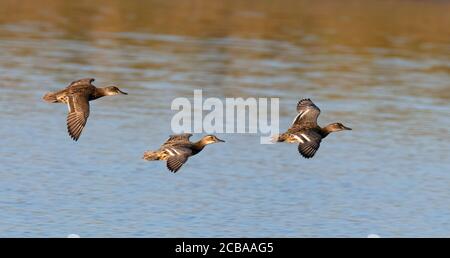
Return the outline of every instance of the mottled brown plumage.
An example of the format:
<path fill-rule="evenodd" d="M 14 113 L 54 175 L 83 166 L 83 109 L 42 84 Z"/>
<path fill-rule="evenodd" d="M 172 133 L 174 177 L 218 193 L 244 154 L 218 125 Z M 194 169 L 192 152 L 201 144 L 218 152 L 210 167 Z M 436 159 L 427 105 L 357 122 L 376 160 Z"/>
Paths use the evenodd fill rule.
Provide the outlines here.
<path fill-rule="evenodd" d="M 104 96 L 110 96 L 120 94 L 128 94 L 123 92 L 114 86 L 99 88 L 96 87 L 91 83 L 96 79 L 92 78 L 86 78 L 72 82 L 68 87 L 60 91 L 47 93 L 43 98 L 46 102 L 53 103 L 64 103 L 68 105 L 69 112 L 67 118 L 67 126 L 68 132 L 72 139 L 76 141 L 78 140 L 84 127 L 85 127 L 90 112 L 89 101 L 97 99 Z"/>
<path fill-rule="evenodd" d="M 192 142 L 188 139 L 193 135 L 186 132 L 186 134 L 182 134 L 174 135 L 170 136 L 166 141 L 158 150 L 154 151 L 148 151 L 144 153 L 143 159 L 148 160 L 167 160 L 167 168 L 172 172 L 176 173 L 187 160 L 191 156 L 195 155 L 201 151 L 206 145 L 219 142 L 225 142 L 213 135 L 209 135 L 205 136 L 200 140 L 196 142 Z"/>
<path fill-rule="evenodd" d="M 326 137 L 330 133 L 345 130 L 353 130 L 350 128 L 346 127 L 340 123 L 333 123 L 321 128 L 317 123 L 317 119 L 320 114 L 320 109 L 309 99 L 301 99 L 297 105 L 297 110 L 298 114 L 295 118 L 290 128 L 284 133 L 280 135 L 275 139 L 277 142 L 298 143 L 298 150 L 301 155 L 306 158 L 310 158 L 314 156 L 320 146 L 321 140 Z"/>

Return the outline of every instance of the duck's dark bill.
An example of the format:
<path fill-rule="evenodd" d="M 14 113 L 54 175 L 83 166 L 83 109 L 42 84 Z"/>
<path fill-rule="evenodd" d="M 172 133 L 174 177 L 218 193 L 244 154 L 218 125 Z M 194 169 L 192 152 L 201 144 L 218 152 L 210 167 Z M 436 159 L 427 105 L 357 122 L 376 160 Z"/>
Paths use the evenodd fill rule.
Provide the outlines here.
<path fill-rule="evenodd" d="M 353 129 L 345 126 L 342 127 L 346 130 L 351 130 Z"/>
<path fill-rule="evenodd" d="M 118 90 L 121 94 L 127 95 L 129 94 L 120 90 Z"/>

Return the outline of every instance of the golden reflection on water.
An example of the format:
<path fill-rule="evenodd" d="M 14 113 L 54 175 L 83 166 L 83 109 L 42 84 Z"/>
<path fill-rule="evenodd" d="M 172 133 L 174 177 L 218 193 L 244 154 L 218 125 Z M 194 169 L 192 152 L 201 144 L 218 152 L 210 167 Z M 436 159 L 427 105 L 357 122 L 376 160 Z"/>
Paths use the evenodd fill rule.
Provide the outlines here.
<path fill-rule="evenodd" d="M 294 43 L 307 44 L 359 46 L 382 46 L 400 43 L 405 40 L 411 41 L 410 47 L 420 47 L 420 44 L 433 43 L 448 43 L 450 32 L 450 17 L 448 13 L 450 6 L 449 1 L 402 1 L 370 0 L 366 1 L 352 0 L 339 1 L 327 0 L 312 1 L 304 0 L 291 0 L 269 1 L 260 0 L 248 1 L 204 1 L 200 0 L 188 1 L 177 0 L 173 1 L 104 1 L 100 0 L 60 1 L 56 0 L 30 1 L 0 0 L 0 23 L 39 22 L 42 27 L 58 28 L 65 38 L 96 39 L 96 32 L 144 31 L 160 34 L 183 35 L 197 37 L 236 37 L 266 39 L 282 39 Z"/>
<path fill-rule="evenodd" d="M 450 49 L 450 1 L 398 1 L 376 0 L 358 1 L 354 0 L 334 1 L 330 0 L 230 1 L 157 1 L 105 1 L 101 0 L 59 1 L 54 0 L 34 1 L 20 1 L 0 0 L 0 39 L 25 42 L 25 46 L 16 48 L 10 47 L 13 56 L 35 56 L 39 50 L 26 46 L 33 41 L 50 46 L 56 42 L 47 40 L 67 40 L 69 47 L 63 46 L 57 61 L 70 64 L 93 65 L 93 59 L 101 65 L 126 67 L 135 71 L 152 70 L 163 75 L 152 77 L 170 82 L 174 78 L 185 83 L 194 81 L 198 87 L 231 83 L 241 86 L 221 93 L 246 96 L 244 88 L 261 89 L 269 86 L 280 90 L 296 88 L 295 81 L 307 88 L 326 87 L 339 84 L 339 88 L 324 94 L 329 98 L 340 98 L 342 91 L 365 89 L 372 86 L 398 85 L 407 90 L 409 95 L 425 95 L 440 99 L 450 99 L 448 82 Z M 151 60 L 131 60 L 130 52 L 132 47 L 137 47 L 136 52 L 151 49 L 154 53 L 145 53 Z M 77 39 L 106 51 L 113 49 L 114 53 L 102 53 L 95 49 L 90 51 L 80 46 L 70 47 Z M 161 57 L 176 56 L 182 60 L 155 60 L 158 53 L 171 54 Z M 188 73 L 206 71 L 207 76 Z M 417 75 L 421 80 L 409 80 Z M 133 78 L 144 79 L 135 73 Z M 171 75 L 164 75 L 167 67 Z M 61 69 L 57 66 L 50 69 Z"/>

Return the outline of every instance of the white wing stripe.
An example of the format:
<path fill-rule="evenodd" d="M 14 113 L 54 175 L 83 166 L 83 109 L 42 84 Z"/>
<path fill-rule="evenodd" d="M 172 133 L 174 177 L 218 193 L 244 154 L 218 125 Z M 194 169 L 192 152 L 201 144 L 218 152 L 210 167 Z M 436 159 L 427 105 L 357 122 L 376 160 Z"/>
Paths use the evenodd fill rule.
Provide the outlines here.
<path fill-rule="evenodd" d="M 301 134 L 301 136 L 303 136 L 308 142 L 311 141 L 310 138 L 305 135 L 306 134 Z"/>
<path fill-rule="evenodd" d="M 294 124 L 299 116 L 302 114 L 300 112 L 293 120 L 291 124 Z"/>
<path fill-rule="evenodd" d="M 174 156 L 174 154 L 168 147 L 166 150 L 169 154 L 170 156 Z"/>
<path fill-rule="evenodd" d="M 300 119 L 312 109 L 307 109 L 303 112 L 302 113 L 299 119 Z"/>
<path fill-rule="evenodd" d="M 294 119 L 292 123 L 293 124 L 298 120 L 300 120 L 304 115 L 308 113 L 311 109 L 307 109 L 299 113 L 298 114 Z"/>
<path fill-rule="evenodd" d="M 294 134 L 292 134 L 293 137 L 301 143 L 304 143 L 304 141 L 298 136 Z"/>

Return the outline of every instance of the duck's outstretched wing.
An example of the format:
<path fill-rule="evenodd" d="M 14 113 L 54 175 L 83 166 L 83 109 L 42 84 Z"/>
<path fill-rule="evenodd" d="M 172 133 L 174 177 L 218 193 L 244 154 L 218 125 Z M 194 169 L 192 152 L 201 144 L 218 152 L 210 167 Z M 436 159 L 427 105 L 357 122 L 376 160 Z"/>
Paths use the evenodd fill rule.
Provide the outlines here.
<path fill-rule="evenodd" d="M 68 88 L 70 87 L 87 86 L 92 86 L 92 82 L 96 80 L 93 78 L 85 78 L 71 82 L 68 86 Z"/>
<path fill-rule="evenodd" d="M 76 141 L 78 140 L 84 127 L 85 127 L 87 120 L 89 116 L 90 109 L 89 108 L 89 102 L 87 96 L 83 94 L 73 94 L 67 97 L 67 101 L 69 112 L 67 118 L 67 126 L 68 132 L 72 139 Z"/>
<path fill-rule="evenodd" d="M 311 158 L 314 156 L 318 149 L 319 149 L 322 137 L 317 132 L 311 131 L 307 131 L 305 132 L 301 132 L 295 133 L 296 138 L 297 138 L 299 143 L 298 148 L 298 150 L 303 157 L 307 158 Z"/>
<path fill-rule="evenodd" d="M 188 157 L 193 153 L 190 149 L 182 147 L 175 146 L 172 146 L 164 148 L 165 153 L 169 155 L 167 159 L 167 167 L 171 172 L 176 173 L 181 167 L 188 159 Z"/>
<path fill-rule="evenodd" d="M 309 99 L 303 99 L 298 102 L 297 106 L 297 110 L 298 114 L 294 119 L 292 123 L 292 127 L 293 126 L 304 124 L 317 125 L 317 119 L 320 114 L 320 109 Z"/>
<path fill-rule="evenodd" d="M 163 145 L 169 145 L 175 143 L 183 144 L 184 143 L 189 143 L 189 138 L 193 135 L 189 133 L 185 133 L 183 134 L 171 135 L 165 142 Z"/>

